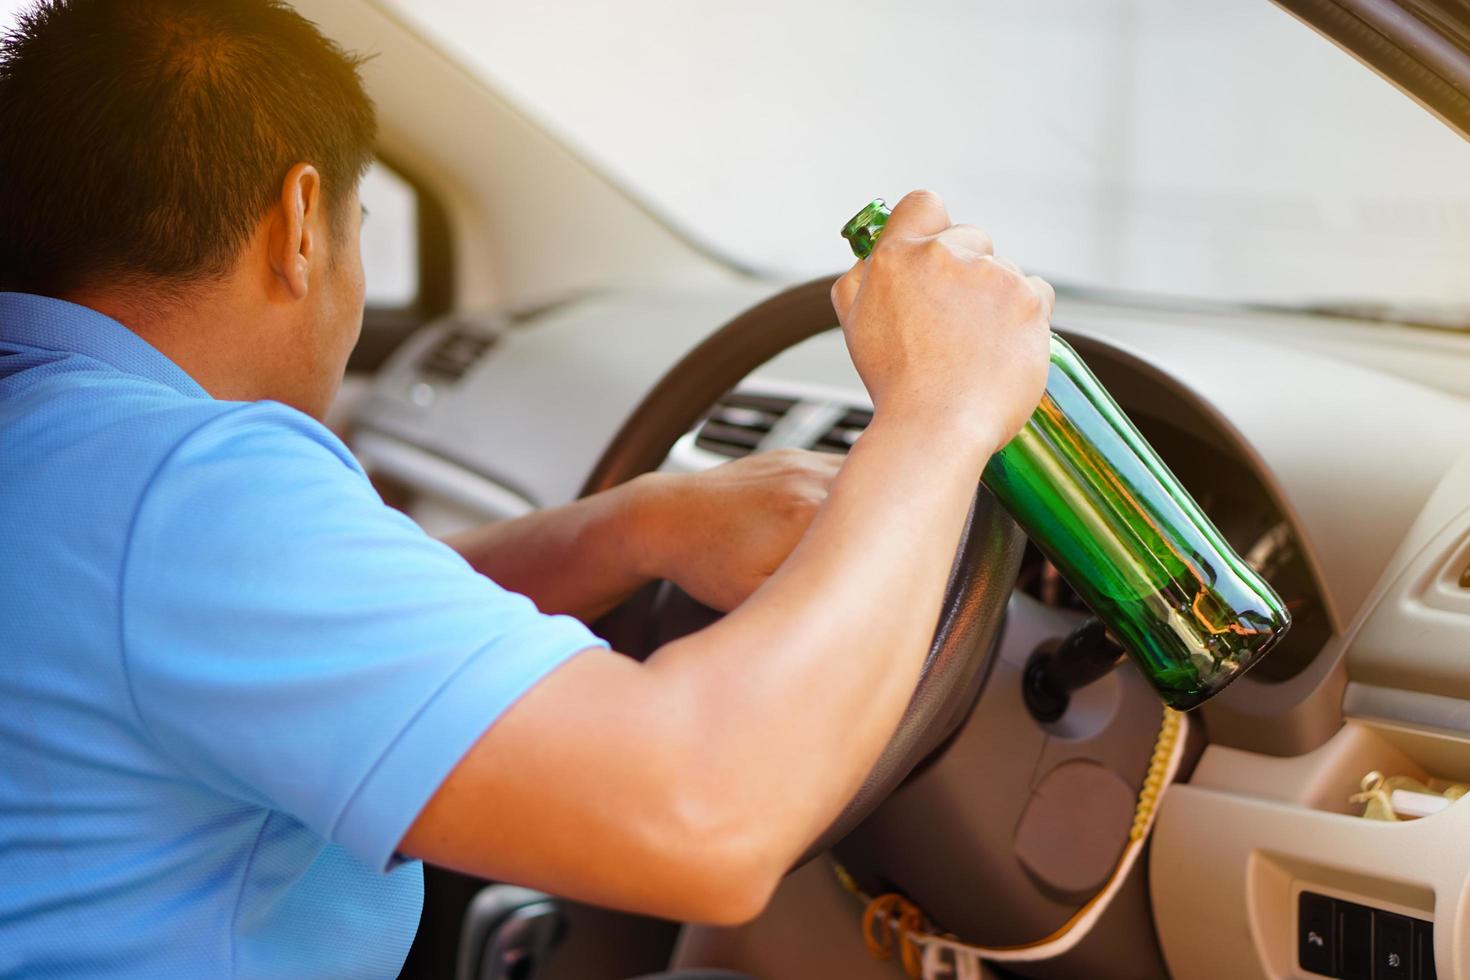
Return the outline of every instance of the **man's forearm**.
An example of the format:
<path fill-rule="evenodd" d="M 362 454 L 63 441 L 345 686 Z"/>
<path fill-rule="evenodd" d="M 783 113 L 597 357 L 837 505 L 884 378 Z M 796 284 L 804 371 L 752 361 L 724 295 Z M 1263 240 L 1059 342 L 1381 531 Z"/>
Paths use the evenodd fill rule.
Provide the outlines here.
<path fill-rule="evenodd" d="M 445 538 L 444 542 L 462 555 L 474 569 L 506 588 L 529 596 L 543 613 L 567 613 L 589 622 L 604 614 L 653 577 L 645 543 L 637 527 L 637 498 L 642 484 L 636 481 L 567 505 L 538 511 L 522 517 L 488 524 Z"/>
<path fill-rule="evenodd" d="M 711 800 L 740 801 L 733 822 L 763 822 L 777 832 L 766 842 L 776 862 L 794 859 L 857 788 L 883 748 L 912 693 L 937 621 L 944 587 L 970 501 L 995 441 L 991 436 L 948 426 L 944 419 L 879 417 L 857 444 L 805 539 L 777 574 L 742 607 L 713 627 L 664 647 L 648 664 L 652 670 L 668 674 L 694 704 L 703 734 L 692 749 L 703 757 L 684 770 L 706 780 Z"/>

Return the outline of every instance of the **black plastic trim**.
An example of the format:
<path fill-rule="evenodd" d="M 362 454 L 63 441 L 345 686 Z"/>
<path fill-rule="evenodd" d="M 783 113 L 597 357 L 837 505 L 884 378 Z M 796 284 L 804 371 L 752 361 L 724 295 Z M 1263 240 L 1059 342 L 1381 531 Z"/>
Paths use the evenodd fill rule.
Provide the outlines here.
<path fill-rule="evenodd" d="M 1470 139 L 1470 55 L 1452 23 L 1421 0 L 1275 0 L 1276 3 L 1375 69 L 1394 84 L 1431 109 L 1460 134 Z"/>

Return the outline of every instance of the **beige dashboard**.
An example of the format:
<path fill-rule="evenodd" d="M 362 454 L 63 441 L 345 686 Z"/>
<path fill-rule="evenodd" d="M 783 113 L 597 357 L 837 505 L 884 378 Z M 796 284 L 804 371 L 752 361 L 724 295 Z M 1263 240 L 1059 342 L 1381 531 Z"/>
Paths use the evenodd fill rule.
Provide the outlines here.
<path fill-rule="evenodd" d="M 1190 782 L 1169 791 L 1154 840 L 1152 880 L 1156 917 L 1167 960 L 1177 976 L 1206 978 L 1311 977 L 1298 962 L 1297 903 L 1303 890 L 1432 923 L 1434 954 L 1440 977 L 1470 976 L 1470 806 L 1461 800 L 1438 814 L 1402 823 L 1364 821 L 1346 802 L 1368 771 L 1470 782 L 1470 454 L 1444 474 L 1343 641 L 1345 723 L 1323 746 L 1298 756 L 1272 757 L 1219 746 L 1208 747 Z M 1200 908 L 1200 895 L 1209 895 L 1208 909 Z M 1374 947 L 1379 962 L 1391 952 Z"/>

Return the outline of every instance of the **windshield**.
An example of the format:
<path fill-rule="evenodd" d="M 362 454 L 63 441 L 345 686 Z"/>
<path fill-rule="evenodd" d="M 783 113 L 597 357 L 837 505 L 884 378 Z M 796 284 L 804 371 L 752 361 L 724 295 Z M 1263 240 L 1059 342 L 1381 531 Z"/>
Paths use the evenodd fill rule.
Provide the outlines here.
<path fill-rule="evenodd" d="M 800 2 L 764 0 L 650 0 L 613 4 L 590 0 L 537 4 L 459 0 L 388 0 L 404 19 L 691 237 L 743 266 L 792 278 L 831 271 L 848 261 L 836 229 L 867 199 L 926 185 L 943 193 L 955 219 L 984 225 L 1004 254 L 1065 284 L 1171 297 L 1297 305 L 1365 303 L 1423 310 L 1470 306 L 1470 145 L 1386 82 L 1266 0 L 1224 4 L 1211 0 L 962 0 L 902 5 L 883 0 Z"/>
<path fill-rule="evenodd" d="M 1267 0 L 1222 4 L 1209 0 L 949 0 L 902 5 L 880 0 L 644 0 L 615 4 L 586 0 L 533 4 L 488 0 L 380 0 L 682 232 L 737 265 L 783 279 L 830 273 L 849 259 L 835 231 L 864 201 L 924 185 L 944 194 L 954 218 L 989 229 L 1002 253 L 1064 285 L 1193 300 L 1361 308 L 1366 312 L 1460 326 L 1470 320 L 1470 146 L 1421 107 Z M 1 29 L 32 0 L 0 0 Z"/>

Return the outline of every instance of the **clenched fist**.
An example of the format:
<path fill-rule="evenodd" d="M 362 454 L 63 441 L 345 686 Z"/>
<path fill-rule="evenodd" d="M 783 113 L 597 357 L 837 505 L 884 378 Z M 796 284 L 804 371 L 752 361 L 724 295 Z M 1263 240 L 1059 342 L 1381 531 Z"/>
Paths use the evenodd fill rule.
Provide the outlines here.
<path fill-rule="evenodd" d="M 853 361 L 872 397 L 877 415 L 894 412 L 959 424 L 990 450 L 1004 445 L 1026 423 L 1041 397 L 1047 375 L 1050 318 L 1054 302 L 1053 288 L 1036 276 L 1026 276 L 1014 264 L 995 256 L 989 235 L 974 226 L 952 225 L 941 199 L 930 191 L 915 191 L 897 204 L 870 259 L 855 265 L 833 285 L 832 297 Z"/>
<path fill-rule="evenodd" d="M 635 541 L 644 551 L 642 565 L 655 577 L 670 579 L 697 600 L 720 611 L 732 610 L 774 573 L 801 538 L 824 499 L 842 461 L 841 456 L 791 449 L 756 454 L 694 474 L 650 474 L 635 481 Z"/>

